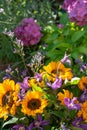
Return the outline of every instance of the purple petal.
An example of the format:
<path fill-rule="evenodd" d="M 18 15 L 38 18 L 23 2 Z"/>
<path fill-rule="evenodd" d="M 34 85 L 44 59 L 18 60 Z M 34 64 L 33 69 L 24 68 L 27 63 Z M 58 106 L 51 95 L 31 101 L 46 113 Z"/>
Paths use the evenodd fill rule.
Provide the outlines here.
<path fill-rule="evenodd" d="M 45 120 L 43 120 L 40 125 L 43 126 L 50 124 L 49 123 L 49 121 Z"/>
<path fill-rule="evenodd" d="M 39 113 L 37 116 L 37 121 L 40 121 L 38 122 L 42 121 L 42 117 Z"/>
<path fill-rule="evenodd" d="M 79 110 L 81 108 L 80 105 L 81 104 L 77 104 L 74 102 L 78 99 L 75 97 L 73 99 L 65 98 L 64 101 L 65 105 L 69 108 L 67 109 L 74 110 L 74 109 Z"/>
<path fill-rule="evenodd" d="M 34 126 L 35 127 L 34 123 L 31 123 L 28 128 L 28 130 L 33 130 Z"/>
<path fill-rule="evenodd" d="M 52 85 L 53 86 L 51 86 L 53 90 L 57 90 L 56 89 L 61 87 L 62 85 L 62 79 L 57 77 L 55 81 Z"/>
<path fill-rule="evenodd" d="M 25 77 L 23 81 L 24 86 L 27 88 L 28 88 L 28 77 Z"/>
<path fill-rule="evenodd" d="M 43 130 L 43 128 L 41 127 L 35 127 L 40 129 L 38 130 Z"/>
<path fill-rule="evenodd" d="M 42 80 L 42 75 L 38 73 L 36 73 L 35 77 L 38 82 L 41 82 Z"/>
<path fill-rule="evenodd" d="M 68 65 L 71 65 L 71 61 L 69 60 L 69 56 L 71 55 L 67 55 L 66 52 L 64 56 L 62 60 L 61 58 L 61 62 L 64 63 L 68 63 Z"/>
<path fill-rule="evenodd" d="M 86 100 L 87 100 L 87 90 L 85 89 L 83 93 L 82 93 L 80 97 L 80 101 L 83 102 Z"/>
<path fill-rule="evenodd" d="M 22 127 L 26 130 L 28 130 L 27 127 L 21 124 L 17 125 L 15 125 L 10 129 L 13 130 L 20 130 L 18 129 Z"/>

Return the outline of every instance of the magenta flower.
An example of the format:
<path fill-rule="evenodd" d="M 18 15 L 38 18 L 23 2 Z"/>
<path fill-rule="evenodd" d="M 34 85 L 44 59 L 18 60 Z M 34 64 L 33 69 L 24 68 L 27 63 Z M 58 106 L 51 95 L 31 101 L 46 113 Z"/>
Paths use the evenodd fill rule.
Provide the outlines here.
<path fill-rule="evenodd" d="M 41 32 L 41 29 L 39 25 L 35 22 L 33 18 L 25 18 L 20 22 L 19 26 L 16 27 L 14 31 L 15 36 L 24 43 L 24 46 L 34 45 L 38 43 L 43 35 Z"/>
<path fill-rule="evenodd" d="M 25 126 L 21 124 L 17 124 L 19 125 L 15 125 L 10 129 L 13 130 L 27 130 L 29 129 Z"/>
<path fill-rule="evenodd" d="M 54 83 L 51 84 L 47 79 L 46 85 L 47 83 L 47 86 L 51 87 L 54 91 L 55 90 L 61 87 L 62 85 L 62 78 L 60 78 L 56 77 L 56 81 L 55 79 Z"/>
<path fill-rule="evenodd" d="M 49 123 L 50 122 L 46 120 L 42 120 L 42 116 L 38 114 L 37 117 L 37 119 L 29 125 L 28 130 L 33 130 L 34 128 L 38 128 L 40 130 L 45 130 L 41 127 L 48 125 Z"/>
<path fill-rule="evenodd" d="M 64 102 L 66 106 L 67 106 L 69 110 L 79 110 L 81 108 L 79 102 L 78 104 L 74 102 L 78 100 L 77 99 L 75 96 L 73 99 L 67 98 L 64 99 Z"/>
<path fill-rule="evenodd" d="M 64 0 L 63 8 L 68 12 L 70 20 L 73 22 L 75 22 L 77 25 L 82 26 L 86 25 L 87 23 L 87 0 Z"/>

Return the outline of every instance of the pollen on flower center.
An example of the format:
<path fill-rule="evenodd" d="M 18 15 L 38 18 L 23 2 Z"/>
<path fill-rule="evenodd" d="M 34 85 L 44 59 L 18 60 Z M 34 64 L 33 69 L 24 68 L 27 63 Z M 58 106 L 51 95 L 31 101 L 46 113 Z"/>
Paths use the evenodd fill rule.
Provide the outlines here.
<path fill-rule="evenodd" d="M 2 106 L 5 106 L 7 103 L 9 107 L 12 107 L 13 104 L 12 91 L 8 91 L 4 96 L 3 94 L 2 101 Z"/>
<path fill-rule="evenodd" d="M 3 106 L 7 104 L 10 97 L 10 91 L 8 91 L 4 96 L 3 94 L 2 101 Z"/>
<path fill-rule="evenodd" d="M 35 126 L 39 127 L 40 126 L 40 122 L 38 121 L 36 121 L 35 124 Z"/>
<path fill-rule="evenodd" d="M 24 127 L 20 127 L 19 130 L 25 130 L 25 128 Z"/>
<path fill-rule="evenodd" d="M 39 109 L 39 108 L 41 105 L 41 101 L 38 99 L 31 99 L 28 103 L 28 108 L 32 110 Z"/>

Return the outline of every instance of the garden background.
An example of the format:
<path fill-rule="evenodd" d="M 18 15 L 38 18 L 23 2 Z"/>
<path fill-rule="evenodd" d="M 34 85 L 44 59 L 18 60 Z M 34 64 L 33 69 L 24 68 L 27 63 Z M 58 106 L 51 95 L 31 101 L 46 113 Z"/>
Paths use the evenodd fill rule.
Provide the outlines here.
<path fill-rule="evenodd" d="M 36 129 L 43 130 L 87 130 L 87 0 L 0 0 L 0 130 L 38 130 Z"/>

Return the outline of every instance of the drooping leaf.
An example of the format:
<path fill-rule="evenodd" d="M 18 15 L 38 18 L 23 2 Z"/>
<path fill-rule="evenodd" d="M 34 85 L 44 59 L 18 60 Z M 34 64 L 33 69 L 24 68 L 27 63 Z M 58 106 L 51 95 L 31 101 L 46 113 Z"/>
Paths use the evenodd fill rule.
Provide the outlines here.
<path fill-rule="evenodd" d="M 6 125 L 16 123 L 18 120 L 18 118 L 14 117 L 13 118 L 5 122 L 2 127 L 5 127 Z"/>

